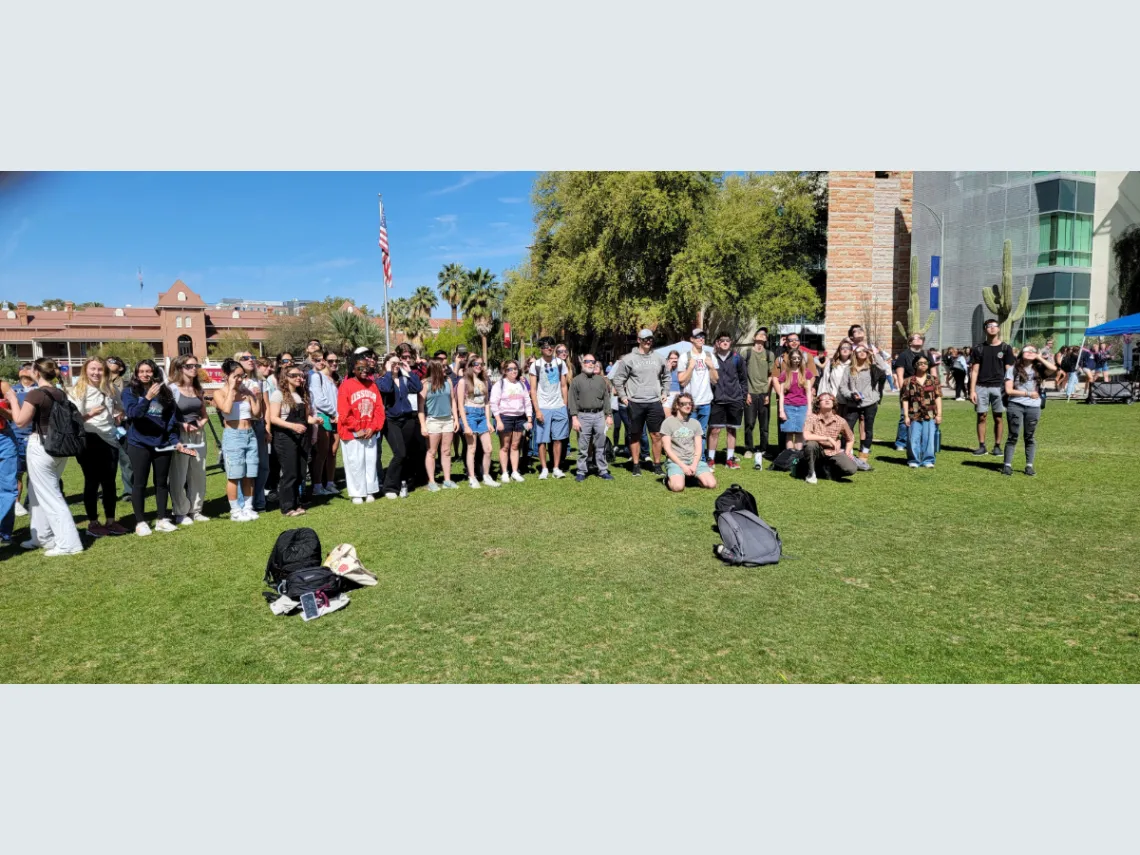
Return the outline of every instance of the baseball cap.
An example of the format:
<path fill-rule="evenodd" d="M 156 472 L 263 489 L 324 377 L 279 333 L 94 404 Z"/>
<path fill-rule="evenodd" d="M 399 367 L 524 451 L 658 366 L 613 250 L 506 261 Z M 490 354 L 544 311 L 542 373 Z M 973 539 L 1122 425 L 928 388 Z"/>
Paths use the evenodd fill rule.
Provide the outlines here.
<path fill-rule="evenodd" d="M 373 352 L 370 348 L 363 346 L 354 349 L 354 355 L 364 354 Z"/>
<path fill-rule="evenodd" d="M 694 338 L 706 338 L 705 330 L 698 328 L 692 330 L 691 337 Z"/>
<path fill-rule="evenodd" d="M 464 354 L 468 353 L 468 348 L 462 344 L 456 347 L 456 354 Z"/>
<path fill-rule="evenodd" d="M 653 339 L 653 332 L 647 328 L 644 328 L 640 331 L 638 336 L 639 340 L 646 339 Z"/>

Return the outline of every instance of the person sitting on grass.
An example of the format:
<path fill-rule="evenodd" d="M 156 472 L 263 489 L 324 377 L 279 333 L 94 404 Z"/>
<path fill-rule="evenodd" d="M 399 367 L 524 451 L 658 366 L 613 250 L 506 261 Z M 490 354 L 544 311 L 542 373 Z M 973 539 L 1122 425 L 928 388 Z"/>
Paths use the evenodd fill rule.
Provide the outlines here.
<path fill-rule="evenodd" d="M 1022 350 L 1015 365 L 1006 370 L 1006 393 L 1009 398 L 1008 411 L 1008 433 L 1004 450 L 1003 475 L 1012 475 L 1012 463 L 1019 435 L 1024 429 L 1024 440 L 1026 459 L 1025 475 L 1035 476 L 1034 464 L 1036 449 L 1035 433 L 1041 414 L 1041 392 L 1046 376 L 1055 372 L 1055 364 L 1040 355 L 1032 345 L 1026 345 Z"/>
<path fill-rule="evenodd" d="M 681 393 L 674 400 L 670 416 L 661 425 L 662 449 L 666 457 L 665 482 L 669 491 L 680 492 L 684 490 L 687 478 L 695 478 L 698 485 L 703 488 L 716 488 L 716 480 L 702 453 L 702 429 L 699 421 L 692 417 L 694 406 L 692 395 L 688 393 Z"/>
<path fill-rule="evenodd" d="M 942 419 L 942 398 L 940 381 L 929 371 L 929 358 L 921 354 L 914 362 L 915 374 L 906 380 L 900 393 L 904 420 L 908 430 L 908 467 L 913 468 L 935 468 L 935 432 Z"/>
<path fill-rule="evenodd" d="M 835 396 L 830 392 L 824 391 L 817 396 L 817 410 L 807 417 L 803 427 L 804 449 L 803 464 L 806 468 L 805 482 L 809 484 L 817 483 L 817 472 L 821 469 L 832 479 L 855 474 L 859 470 L 853 455 L 854 432 L 844 418 L 835 411 Z"/>

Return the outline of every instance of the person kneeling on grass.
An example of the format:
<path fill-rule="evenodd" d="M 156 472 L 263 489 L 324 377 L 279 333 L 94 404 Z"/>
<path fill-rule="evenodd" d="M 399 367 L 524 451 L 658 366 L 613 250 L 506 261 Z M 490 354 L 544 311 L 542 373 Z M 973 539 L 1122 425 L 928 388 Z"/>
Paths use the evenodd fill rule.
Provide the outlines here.
<path fill-rule="evenodd" d="M 907 455 L 909 468 L 935 468 L 935 432 L 942 419 L 942 397 L 940 380 L 929 372 L 929 358 L 923 354 L 914 360 L 914 375 L 905 381 L 900 393 L 904 420 L 908 433 Z"/>
<path fill-rule="evenodd" d="M 667 460 L 665 469 L 667 489 L 677 493 L 684 490 L 687 478 L 694 477 L 701 488 L 716 488 L 716 479 L 702 453 L 702 440 L 703 434 L 700 422 L 692 417 L 694 405 L 692 396 L 688 393 L 682 393 L 674 399 L 670 416 L 661 425 L 662 448 Z"/>
<path fill-rule="evenodd" d="M 806 484 L 817 484 L 817 470 L 823 466 L 828 477 L 834 478 L 853 475 L 859 469 L 853 456 L 854 433 L 846 420 L 835 411 L 835 396 L 829 392 L 821 392 L 817 398 L 817 411 L 808 416 L 803 424 L 804 452 L 803 462 L 806 467 Z"/>

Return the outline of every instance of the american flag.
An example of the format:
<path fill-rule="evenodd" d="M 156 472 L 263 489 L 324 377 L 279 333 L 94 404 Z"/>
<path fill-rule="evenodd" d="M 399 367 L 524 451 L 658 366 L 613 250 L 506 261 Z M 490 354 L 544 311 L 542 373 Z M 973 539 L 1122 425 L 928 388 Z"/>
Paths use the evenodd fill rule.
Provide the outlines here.
<path fill-rule="evenodd" d="M 384 274 L 384 279 L 386 287 L 390 288 L 392 284 L 391 262 L 386 221 L 386 217 L 382 200 L 379 202 L 380 218 L 379 245 L 382 252 L 382 258 Z"/>

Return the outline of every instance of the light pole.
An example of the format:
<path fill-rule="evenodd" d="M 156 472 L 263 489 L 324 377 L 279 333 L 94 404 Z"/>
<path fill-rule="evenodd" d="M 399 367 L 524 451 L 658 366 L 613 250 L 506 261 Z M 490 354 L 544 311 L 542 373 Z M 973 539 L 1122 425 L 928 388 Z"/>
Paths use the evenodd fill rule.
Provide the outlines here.
<path fill-rule="evenodd" d="M 945 236 L 944 223 L 944 217 L 937 214 L 934 210 L 924 203 L 912 200 L 914 204 L 923 208 L 938 222 L 940 229 L 940 278 L 939 285 L 940 297 L 938 313 L 938 347 L 941 352 L 942 348 L 942 322 L 944 311 L 943 286 L 944 282 L 946 261 L 944 251 L 944 240 Z"/>

